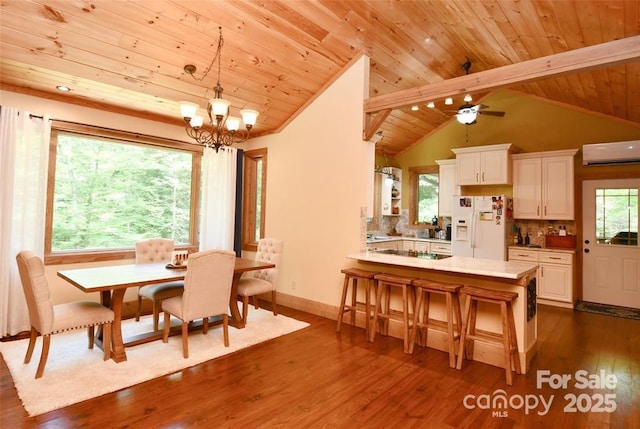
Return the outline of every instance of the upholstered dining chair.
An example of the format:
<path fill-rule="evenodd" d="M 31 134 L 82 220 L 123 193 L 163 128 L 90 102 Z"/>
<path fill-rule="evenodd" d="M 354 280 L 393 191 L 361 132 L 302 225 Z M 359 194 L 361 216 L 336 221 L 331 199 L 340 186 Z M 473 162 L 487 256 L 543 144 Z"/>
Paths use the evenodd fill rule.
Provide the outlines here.
<path fill-rule="evenodd" d="M 42 335 L 43 341 L 41 355 L 35 378 L 37 379 L 42 377 L 48 357 L 51 335 L 58 333 L 75 329 L 88 328 L 89 350 L 94 347 L 94 326 L 103 325 L 103 336 L 104 360 L 108 360 L 110 356 L 111 344 L 111 326 L 114 319 L 113 311 L 96 302 L 75 302 L 53 305 L 50 298 L 50 292 L 48 282 L 45 276 L 43 260 L 33 252 L 26 250 L 18 253 L 16 257 L 20 277 L 28 308 L 31 328 L 29 342 L 24 362 L 26 364 L 30 363 L 38 334 Z"/>
<path fill-rule="evenodd" d="M 180 296 L 183 292 L 183 281 L 175 281 L 163 283 L 146 285 L 138 288 L 137 307 L 135 320 L 139 321 L 143 297 L 153 302 L 153 328 L 155 332 L 159 329 L 159 316 L 161 309 L 162 300 L 172 297 Z M 164 262 L 171 263 L 171 255 L 174 249 L 174 241 L 170 239 L 156 238 L 152 238 L 135 242 L 135 252 L 136 264 Z"/>
<path fill-rule="evenodd" d="M 222 315 L 224 343 L 225 347 L 229 347 L 228 320 L 229 303 L 236 257 L 234 252 L 223 250 L 207 250 L 190 255 L 184 282 L 184 291 L 182 296 L 165 299 L 162 303 L 162 309 L 164 313 L 164 320 L 163 343 L 167 342 L 170 329 L 170 319 L 172 315 L 182 320 L 182 332 L 183 354 L 184 358 L 188 358 L 188 332 L 189 322 L 199 319 L 203 319 L 203 334 L 207 334 L 208 326 L 208 317 Z"/>
<path fill-rule="evenodd" d="M 242 316 L 245 324 L 247 321 L 249 301 L 249 297 L 252 297 L 255 308 L 258 308 L 258 300 L 257 296 L 261 294 L 271 292 L 272 311 L 274 315 L 277 315 L 277 305 L 276 290 L 279 266 L 283 250 L 283 241 L 275 238 L 263 238 L 259 240 L 255 259 L 262 262 L 267 262 L 275 264 L 275 268 L 252 271 L 245 274 L 239 281 L 237 289 L 238 293 L 238 297 L 242 299 L 243 305 L 243 311 Z"/>

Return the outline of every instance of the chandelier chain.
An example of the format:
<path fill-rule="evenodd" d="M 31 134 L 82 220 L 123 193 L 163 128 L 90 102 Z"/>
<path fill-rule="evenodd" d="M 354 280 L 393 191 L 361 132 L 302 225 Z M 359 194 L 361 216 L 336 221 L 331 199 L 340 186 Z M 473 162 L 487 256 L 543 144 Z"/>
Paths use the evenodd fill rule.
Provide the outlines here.
<path fill-rule="evenodd" d="M 221 55 L 221 51 L 224 44 L 224 40 L 222 34 L 222 27 L 219 27 L 219 36 L 217 48 L 215 55 L 203 73 L 201 78 L 195 77 L 195 70 L 192 72 L 186 71 L 194 80 L 202 82 L 206 78 L 213 67 L 216 61 L 218 61 L 218 72 L 217 81 L 219 84 L 221 74 L 220 70 L 221 66 L 221 61 L 220 59 Z"/>
<path fill-rule="evenodd" d="M 222 27 L 219 27 L 219 38 L 215 55 L 203 76 L 199 79 L 194 76 L 196 69 L 194 65 L 189 64 L 184 67 L 186 73 L 191 74 L 193 78 L 199 81 L 203 81 L 217 61 L 218 69 L 217 82 L 214 88 L 214 97 L 209 100 L 206 111 L 209 121 L 206 125 L 202 116 L 197 115 L 197 104 L 189 102 L 181 102 L 180 105 L 183 118 L 185 122 L 187 135 L 198 143 L 208 148 L 213 148 L 217 151 L 225 146 L 230 146 L 235 143 L 241 143 L 247 140 L 252 129 L 256 122 L 258 111 L 250 109 L 241 109 L 242 121 L 245 126 L 245 130 L 240 129 L 240 118 L 229 116 L 230 101 L 223 98 L 223 89 L 220 82 L 221 78 L 221 53 L 224 42 Z"/>

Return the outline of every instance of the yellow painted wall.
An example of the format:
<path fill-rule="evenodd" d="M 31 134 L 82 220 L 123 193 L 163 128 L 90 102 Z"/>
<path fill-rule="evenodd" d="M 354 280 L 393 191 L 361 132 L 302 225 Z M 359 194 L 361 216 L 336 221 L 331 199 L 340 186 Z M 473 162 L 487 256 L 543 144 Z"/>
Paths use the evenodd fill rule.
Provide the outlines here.
<path fill-rule="evenodd" d="M 456 148 L 508 143 L 514 144 L 514 153 L 545 151 L 567 149 L 581 149 L 583 144 L 640 139 L 640 124 L 623 123 L 528 96 L 515 91 L 500 90 L 480 102 L 488 106 L 487 110 L 506 111 L 505 117 L 479 116 L 477 123 L 469 126 L 461 125 L 453 116 L 449 123 L 431 135 L 394 158 L 391 163 L 403 168 L 403 177 L 408 177 L 408 168 L 414 166 L 435 165 L 435 160 L 456 158 L 451 149 Z M 606 175 L 631 175 L 640 176 L 640 165 L 582 167 L 581 150 L 576 156 L 575 173 L 578 178 L 596 178 Z M 409 195 L 408 181 L 403 182 L 403 195 Z M 403 199 L 403 207 L 408 209 L 408 199 Z M 481 193 L 479 187 L 476 192 Z"/>
<path fill-rule="evenodd" d="M 476 124 L 466 126 L 458 123 L 454 118 L 445 126 L 394 159 L 404 167 L 419 165 L 426 160 L 454 158 L 451 148 L 478 146 L 505 143 L 512 143 L 516 148 L 516 152 L 531 152 L 578 148 L 585 144 L 602 142 L 640 139 L 640 124 L 625 124 L 588 113 L 577 111 L 535 98 L 528 97 L 518 92 L 506 90 L 501 90 L 480 102 L 489 106 L 488 110 L 505 111 L 505 117 L 479 116 Z"/>

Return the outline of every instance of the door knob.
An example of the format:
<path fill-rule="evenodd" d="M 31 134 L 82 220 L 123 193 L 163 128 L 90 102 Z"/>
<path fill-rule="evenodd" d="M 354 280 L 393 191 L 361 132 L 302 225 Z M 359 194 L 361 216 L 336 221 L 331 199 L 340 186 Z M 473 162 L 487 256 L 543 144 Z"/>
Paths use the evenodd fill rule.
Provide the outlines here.
<path fill-rule="evenodd" d="M 584 249 L 585 254 L 586 253 L 589 253 L 589 249 L 587 248 L 588 249 Z"/>
<path fill-rule="evenodd" d="M 590 239 L 589 241 L 588 239 L 583 242 L 586 244 L 590 244 Z"/>

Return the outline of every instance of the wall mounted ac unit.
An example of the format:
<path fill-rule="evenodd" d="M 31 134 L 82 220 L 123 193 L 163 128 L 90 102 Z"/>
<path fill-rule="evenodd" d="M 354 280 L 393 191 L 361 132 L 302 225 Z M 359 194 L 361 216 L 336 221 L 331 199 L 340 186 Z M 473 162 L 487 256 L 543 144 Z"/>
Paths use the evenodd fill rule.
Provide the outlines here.
<path fill-rule="evenodd" d="M 587 166 L 619 164 L 640 163 L 640 139 L 633 141 L 627 141 L 606 143 L 588 144 L 582 146 L 582 151 L 583 165 Z"/>

